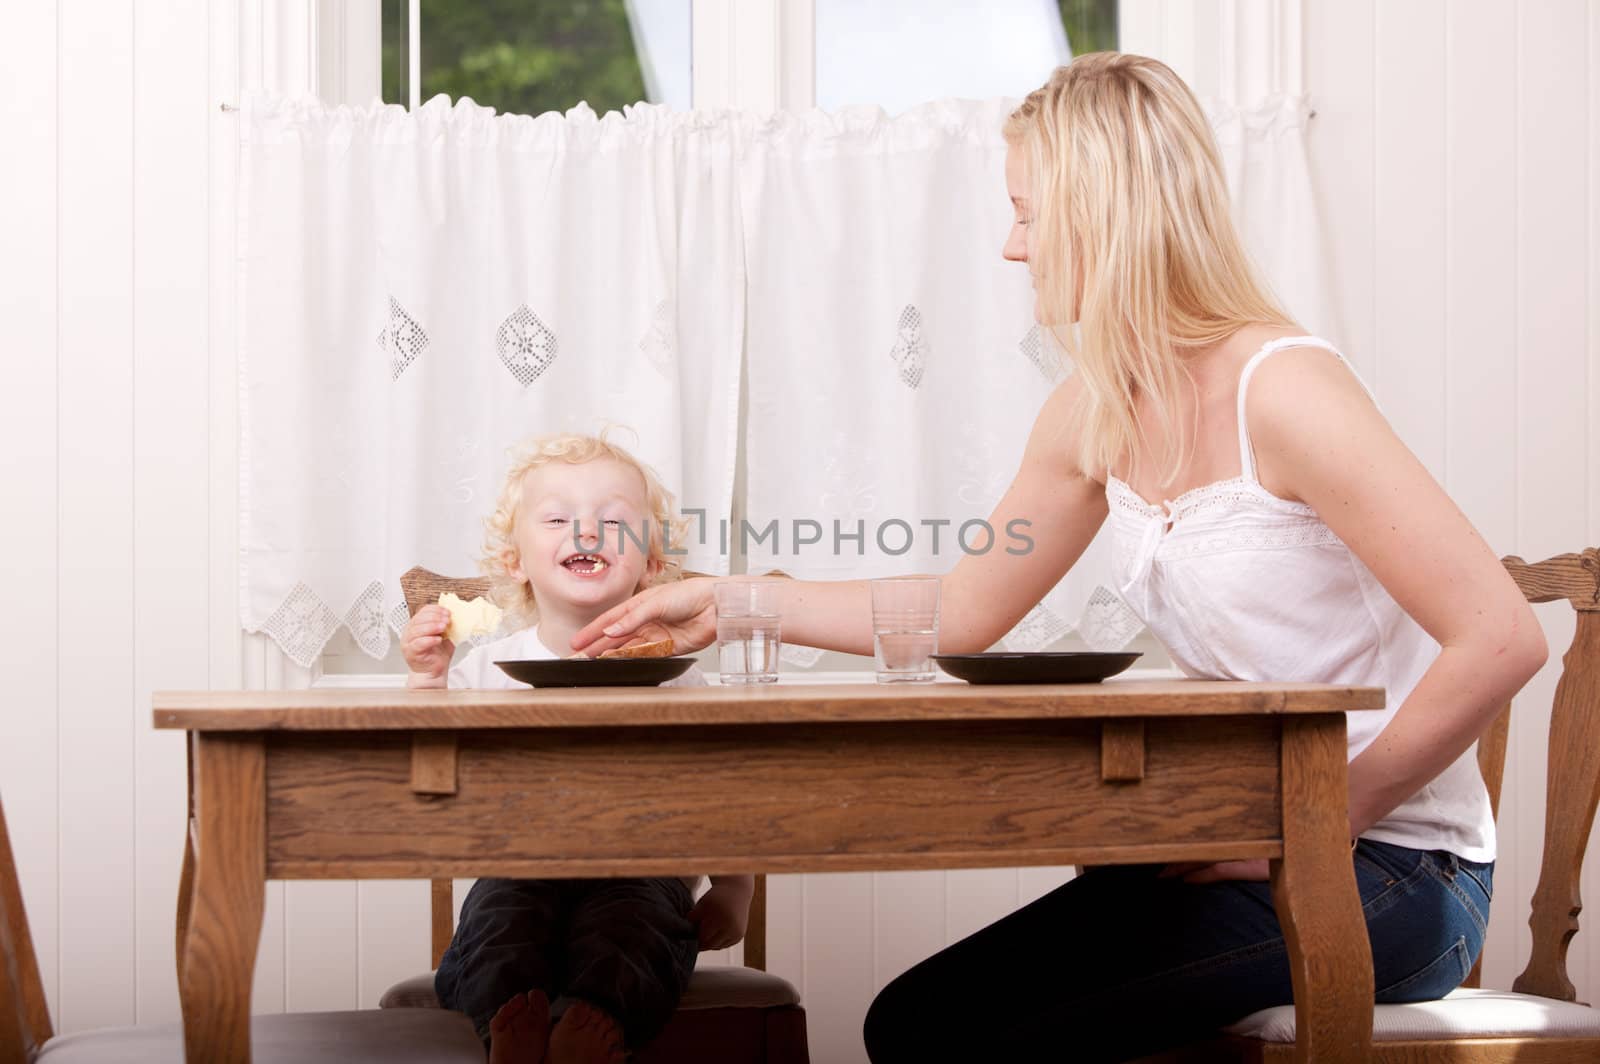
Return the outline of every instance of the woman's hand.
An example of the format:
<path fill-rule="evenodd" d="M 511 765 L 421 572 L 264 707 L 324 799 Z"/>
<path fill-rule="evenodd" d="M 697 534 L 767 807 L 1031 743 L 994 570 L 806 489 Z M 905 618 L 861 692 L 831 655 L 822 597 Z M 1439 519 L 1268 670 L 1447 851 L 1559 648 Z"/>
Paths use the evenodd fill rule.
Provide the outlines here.
<path fill-rule="evenodd" d="M 447 686 L 447 676 L 455 645 L 443 637 L 450 620 L 449 611 L 436 603 L 422 607 L 410 620 L 402 632 L 401 649 L 409 670 L 407 686 L 411 688 L 441 688 Z"/>
<path fill-rule="evenodd" d="M 1182 862 L 1167 865 L 1158 875 L 1162 878 L 1181 877 L 1186 883 L 1199 884 L 1227 881 L 1265 881 L 1271 878 L 1268 859 L 1254 859 L 1242 861 L 1210 862 Z"/>
<path fill-rule="evenodd" d="M 572 648 L 594 657 L 605 651 L 642 638 L 653 641 L 671 637 L 675 654 L 693 653 L 711 644 L 716 638 L 716 616 L 713 589 L 716 579 L 703 577 L 678 581 L 649 588 L 607 611 L 584 627 L 573 637 Z"/>

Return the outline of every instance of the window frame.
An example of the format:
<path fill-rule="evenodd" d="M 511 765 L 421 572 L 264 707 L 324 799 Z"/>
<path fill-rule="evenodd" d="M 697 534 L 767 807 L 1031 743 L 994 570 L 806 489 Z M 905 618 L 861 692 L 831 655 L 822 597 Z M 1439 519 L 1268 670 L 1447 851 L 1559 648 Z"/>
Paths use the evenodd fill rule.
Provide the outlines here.
<path fill-rule="evenodd" d="M 1167 62 L 1202 96 L 1236 103 L 1274 94 L 1303 94 L 1302 0 L 1197 0 L 1118 0 L 1118 39 L 1121 50 L 1153 56 Z M 815 106 L 815 0 L 691 0 L 692 96 L 694 108 L 731 108 L 760 112 Z M 242 32 L 258 26 L 264 36 L 259 54 L 279 58 L 264 73 L 304 84 L 284 86 L 309 90 L 331 104 L 363 104 L 381 94 L 381 0 L 306 0 L 310 14 L 297 17 L 295 5 L 268 4 L 261 19 L 240 21 Z M 420 107 L 421 0 L 408 0 L 408 107 Z M 243 9 L 259 5 L 262 0 L 238 0 Z"/>

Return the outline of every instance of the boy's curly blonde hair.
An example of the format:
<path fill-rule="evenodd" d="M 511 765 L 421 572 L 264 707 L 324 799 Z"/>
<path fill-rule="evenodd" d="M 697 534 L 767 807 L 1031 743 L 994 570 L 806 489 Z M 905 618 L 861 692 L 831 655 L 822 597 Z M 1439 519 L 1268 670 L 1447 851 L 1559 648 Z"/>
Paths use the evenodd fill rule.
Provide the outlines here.
<path fill-rule="evenodd" d="M 639 472 L 646 486 L 649 566 L 639 589 L 682 578 L 681 558 L 667 553 L 669 547 L 680 542 L 688 523 L 675 515 L 674 498 L 653 470 L 620 445 L 609 442 L 604 431 L 599 435 L 559 434 L 533 438 L 514 449 L 495 511 L 485 521 L 484 553 L 480 561 L 481 571 L 492 580 L 488 597 L 508 613 L 510 622 L 523 627 L 537 622 L 537 604 L 531 584 L 516 579 L 510 572 L 518 560 L 514 538 L 517 516 L 523 500 L 523 481 L 529 472 L 556 461 L 576 465 L 610 458 Z"/>

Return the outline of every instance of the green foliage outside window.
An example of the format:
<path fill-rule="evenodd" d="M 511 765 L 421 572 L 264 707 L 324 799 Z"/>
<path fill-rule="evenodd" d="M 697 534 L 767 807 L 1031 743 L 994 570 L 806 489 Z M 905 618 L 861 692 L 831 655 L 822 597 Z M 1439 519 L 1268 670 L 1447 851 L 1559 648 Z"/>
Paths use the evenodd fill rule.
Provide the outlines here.
<path fill-rule="evenodd" d="M 467 97 L 505 113 L 539 114 L 549 110 L 565 111 L 582 99 L 600 114 L 644 99 L 645 89 L 624 0 L 421 0 L 422 42 L 422 99 L 443 93 L 455 98 Z M 1117 46 L 1117 0 L 1057 0 L 1074 54 L 1113 49 Z M 382 0 L 382 73 L 384 101 L 403 103 L 408 99 L 407 0 Z"/>
<path fill-rule="evenodd" d="M 623 0 L 422 0 L 422 99 L 443 93 L 455 98 L 466 96 L 502 112 L 537 114 L 552 110 L 565 111 L 583 99 L 599 114 L 643 100 L 646 92 Z M 387 102 L 407 101 L 407 5 L 405 0 L 383 0 L 383 97 Z"/>
<path fill-rule="evenodd" d="M 1115 50 L 1118 44 L 1117 25 L 1117 0 L 1059 0 L 1059 9 L 1073 55 L 1079 55 L 1091 52 Z"/>

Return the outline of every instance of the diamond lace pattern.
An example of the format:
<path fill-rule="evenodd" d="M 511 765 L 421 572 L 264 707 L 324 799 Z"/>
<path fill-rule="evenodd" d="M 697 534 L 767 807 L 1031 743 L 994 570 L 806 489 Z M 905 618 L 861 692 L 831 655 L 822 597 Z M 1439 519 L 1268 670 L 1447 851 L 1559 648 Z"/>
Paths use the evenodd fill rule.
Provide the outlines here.
<path fill-rule="evenodd" d="M 429 338 L 421 327 L 391 295 L 389 299 L 389 319 L 377 339 L 378 345 L 390 358 L 392 380 L 398 380 L 400 376 L 430 343 Z"/>
<path fill-rule="evenodd" d="M 1040 326 L 1034 325 L 1018 344 L 1018 349 L 1034 366 L 1046 380 L 1054 381 L 1059 376 L 1059 368 L 1047 348 L 1045 338 Z"/>
<path fill-rule="evenodd" d="M 673 303 L 670 299 L 662 299 L 654 309 L 650 323 L 638 346 L 648 362 L 665 378 L 670 380 L 675 376 L 677 357 L 675 318 Z"/>
<path fill-rule="evenodd" d="M 261 630 L 273 640 L 290 660 L 303 667 L 310 667 L 341 623 L 340 617 L 327 607 L 305 583 L 297 583 L 285 599 L 263 624 Z"/>
<path fill-rule="evenodd" d="M 814 667 L 823 655 L 824 651 L 813 647 L 793 645 L 785 643 L 781 645 L 779 656 L 782 662 L 803 669 L 808 669 Z"/>
<path fill-rule="evenodd" d="M 902 311 L 898 320 L 896 340 L 891 350 L 891 358 L 896 364 L 900 379 L 908 386 L 914 389 L 919 386 L 923 377 L 928 349 L 922 330 L 923 317 L 917 307 L 908 304 Z"/>
<path fill-rule="evenodd" d="M 524 388 L 531 385 L 554 361 L 558 353 L 558 342 L 556 337 L 526 305 L 522 305 L 501 324 L 495 337 L 500 360 Z"/>
<path fill-rule="evenodd" d="M 1073 625 L 1042 602 L 1030 610 L 1014 628 L 1003 637 L 1001 642 L 1007 651 L 1018 652 L 1036 652 L 1055 642 L 1072 630 Z"/>
<path fill-rule="evenodd" d="M 289 659 L 302 667 L 311 667 L 341 626 L 348 630 L 357 646 L 370 657 L 380 661 L 388 656 L 394 636 L 402 632 L 409 619 L 409 612 L 403 601 L 385 608 L 386 591 L 382 582 L 376 580 L 367 585 L 341 616 L 304 583 L 298 583 L 258 630 L 273 640 Z M 398 587 L 392 593 L 399 598 Z"/>
<path fill-rule="evenodd" d="M 384 596 L 382 584 L 374 580 L 362 593 L 344 616 L 344 622 L 358 646 L 371 657 L 381 659 L 387 655 L 390 643 L 389 629 L 383 608 Z"/>
<path fill-rule="evenodd" d="M 1144 628 L 1143 622 L 1114 591 L 1098 585 L 1090 596 L 1078 625 L 1079 634 L 1091 649 L 1104 652 L 1121 650 Z"/>

